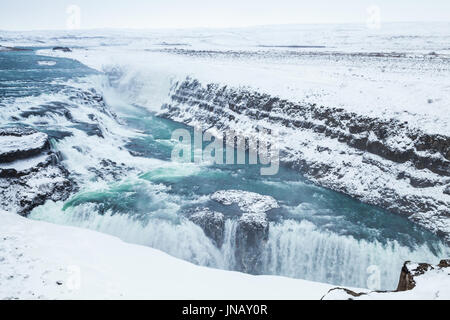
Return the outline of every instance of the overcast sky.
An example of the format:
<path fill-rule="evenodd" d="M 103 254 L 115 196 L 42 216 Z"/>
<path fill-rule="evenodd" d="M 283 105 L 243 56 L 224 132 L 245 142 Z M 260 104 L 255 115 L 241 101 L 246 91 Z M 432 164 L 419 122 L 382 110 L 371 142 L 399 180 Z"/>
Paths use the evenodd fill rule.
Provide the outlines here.
<path fill-rule="evenodd" d="M 80 27 L 84 29 L 101 28 L 169 28 L 204 27 L 236 27 L 256 25 L 312 23 L 342 23 L 365 22 L 368 16 L 367 8 L 374 5 L 380 8 L 381 22 L 398 21 L 450 21 L 450 0 L 309 0 L 208 0 L 81 0 L 41 0 L 37 1 L 25 0 L 0 0 L 0 29 L 9 30 L 58 29 L 66 29 L 69 14 L 65 11 L 69 5 L 77 5 L 80 9 Z"/>

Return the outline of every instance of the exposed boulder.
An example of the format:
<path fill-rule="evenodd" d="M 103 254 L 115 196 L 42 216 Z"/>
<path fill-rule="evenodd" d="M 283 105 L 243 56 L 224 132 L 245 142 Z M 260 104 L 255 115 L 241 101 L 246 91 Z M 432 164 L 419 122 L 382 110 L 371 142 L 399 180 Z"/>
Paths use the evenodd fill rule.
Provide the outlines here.
<path fill-rule="evenodd" d="M 190 220 L 202 228 L 206 236 L 207 236 L 214 241 L 217 247 L 222 247 L 224 241 L 225 219 L 222 213 L 212 211 L 207 208 L 196 208 L 189 216 L 189 220 Z"/>
<path fill-rule="evenodd" d="M 96 175 L 96 179 L 101 179 L 107 181 L 117 181 L 124 177 L 131 170 L 124 163 L 120 163 L 120 164 L 108 159 L 102 159 L 97 165 L 96 167 L 89 167 L 88 170 Z M 74 146 L 73 148 L 81 153 L 86 152 L 82 148 L 78 146 Z"/>
<path fill-rule="evenodd" d="M 68 178 L 69 174 L 65 168 L 60 164 L 60 156 L 51 150 L 49 140 L 46 134 L 30 128 L 16 127 L 0 128 L 0 209 L 15 212 L 22 215 L 27 215 L 32 209 L 50 199 L 55 201 L 64 200 L 68 198 L 70 194 L 75 188 L 75 184 Z"/>

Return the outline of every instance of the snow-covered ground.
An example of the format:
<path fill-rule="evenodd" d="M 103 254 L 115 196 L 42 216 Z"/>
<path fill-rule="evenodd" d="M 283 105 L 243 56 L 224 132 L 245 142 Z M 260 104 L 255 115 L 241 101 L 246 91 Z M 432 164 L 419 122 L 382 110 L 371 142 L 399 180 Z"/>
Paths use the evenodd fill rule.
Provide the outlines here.
<path fill-rule="evenodd" d="M 241 273 L 217 270 L 198 266 L 172 257 L 160 251 L 148 247 L 128 244 L 114 237 L 92 231 L 31 220 L 6 212 L 0 212 L 0 299 L 190 299 L 319 299 L 331 289 L 332 285 L 274 276 L 253 276 Z"/>

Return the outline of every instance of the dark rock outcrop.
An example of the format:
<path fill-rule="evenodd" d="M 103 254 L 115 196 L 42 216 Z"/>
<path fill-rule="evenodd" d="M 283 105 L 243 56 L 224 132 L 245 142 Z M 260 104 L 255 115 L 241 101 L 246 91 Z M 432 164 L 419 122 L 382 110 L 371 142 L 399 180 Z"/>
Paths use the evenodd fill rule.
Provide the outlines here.
<path fill-rule="evenodd" d="M 37 155 L 49 149 L 49 144 L 47 135 L 44 133 L 38 132 L 32 129 L 18 127 L 0 128 L 0 163 L 6 163 L 21 159 L 26 159 Z"/>
<path fill-rule="evenodd" d="M 213 240 L 218 248 L 222 247 L 224 241 L 225 221 L 224 215 L 221 213 L 212 211 L 207 208 L 197 208 L 189 214 L 189 220 L 190 220 L 202 228 L 206 236 Z"/>
<path fill-rule="evenodd" d="M 56 51 L 69 52 L 73 52 L 72 51 L 70 48 L 66 47 L 56 46 L 58 47 L 55 47 L 51 50 Z"/>
<path fill-rule="evenodd" d="M 261 270 L 262 264 L 262 253 L 269 236 L 269 224 L 265 215 L 265 213 L 245 213 L 238 221 L 238 225 L 236 231 L 236 250 L 235 254 L 237 270 L 247 273 L 256 274 Z"/>
<path fill-rule="evenodd" d="M 215 201 L 227 206 L 236 205 L 242 213 L 237 222 L 235 237 L 235 266 L 236 270 L 253 274 L 258 274 L 262 268 L 262 255 L 269 236 L 269 224 L 266 213 L 271 210 L 279 207 L 278 203 L 273 197 L 240 190 L 222 190 L 211 195 L 211 200 Z"/>
<path fill-rule="evenodd" d="M 0 129 L 0 208 L 9 211 L 16 212 L 22 215 L 26 215 L 35 207 L 41 205 L 50 199 L 56 201 L 67 199 L 76 187 L 73 181 L 69 180 L 69 174 L 65 168 L 60 164 L 60 155 L 51 150 L 49 140 L 46 134 L 30 128 L 18 127 L 8 127 Z"/>
<path fill-rule="evenodd" d="M 450 195 L 450 185 L 449 185 L 444 189 L 443 193 L 449 195 Z"/>
<path fill-rule="evenodd" d="M 415 277 L 416 278 L 436 268 L 442 269 L 443 268 L 450 268 L 450 259 L 440 260 L 440 263 L 436 266 L 430 264 L 424 263 L 415 264 L 408 261 L 404 263 L 401 272 L 398 286 L 396 291 L 403 291 L 412 290 L 416 285 Z"/>

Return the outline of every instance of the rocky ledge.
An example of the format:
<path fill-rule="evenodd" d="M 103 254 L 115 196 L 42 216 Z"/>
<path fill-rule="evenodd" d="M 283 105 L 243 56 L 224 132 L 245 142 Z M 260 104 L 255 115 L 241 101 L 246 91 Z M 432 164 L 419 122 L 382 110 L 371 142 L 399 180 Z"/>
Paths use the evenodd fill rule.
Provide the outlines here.
<path fill-rule="evenodd" d="M 298 170 L 314 183 L 352 196 L 366 203 L 379 206 L 396 213 L 406 216 L 413 221 L 450 241 L 450 137 L 443 134 L 429 134 L 416 127 L 412 127 L 406 122 L 401 122 L 395 119 L 381 119 L 354 113 L 342 109 L 309 104 L 296 103 L 244 88 L 233 88 L 216 84 L 204 85 L 194 79 L 189 78 L 174 85 L 168 102 L 162 108 L 162 116 L 191 125 L 211 128 L 220 133 L 234 132 L 248 138 L 263 128 L 268 132 L 278 132 L 277 142 L 280 147 L 280 159 L 282 163 Z"/>
<path fill-rule="evenodd" d="M 76 188 L 74 184 L 68 177 L 69 175 L 65 168 L 60 164 L 60 156 L 51 150 L 48 135 L 30 128 L 18 127 L 0 128 L 0 209 L 26 215 L 34 208 L 42 204 L 49 199 L 56 201 L 67 199 L 71 193 Z"/>
<path fill-rule="evenodd" d="M 445 260 L 441 260 L 439 264 L 435 266 L 425 263 L 413 263 L 408 261 L 404 263 L 401 272 L 398 286 L 395 291 L 356 292 L 345 288 L 332 288 L 321 300 L 345 300 L 374 299 L 421 299 L 450 299 L 450 279 L 448 276 L 450 273 L 450 259 Z"/>
<path fill-rule="evenodd" d="M 215 243 L 218 248 L 221 248 L 225 240 L 225 221 L 228 219 L 235 219 L 237 216 L 235 235 L 231 241 L 235 242 L 233 246 L 234 250 L 235 266 L 236 270 L 256 275 L 261 268 L 261 258 L 264 247 L 268 239 L 269 231 L 269 223 L 267 217 L 267 212 L 279 206 L 275 199 L 270 196 L 262 195 L 256 193 L 238 190 L 225 190 L 216 192 L 210 196 L 211 200 L 226 206 L 237 205 L 238 214 L 231 217 L 219 212 L 214 212 L 207 208 L 197 208 L 191 212 L 188 216 L 191 221 L 200 226 L 208 237 Z"/>
<path fill-rule="evenodd" d="M 56 46 L 58 47 L 55 47 L 51 50 L 55 51 L 68 52 L 72 52 L 72 50 L 70 48 L 66 47 Z"/>

